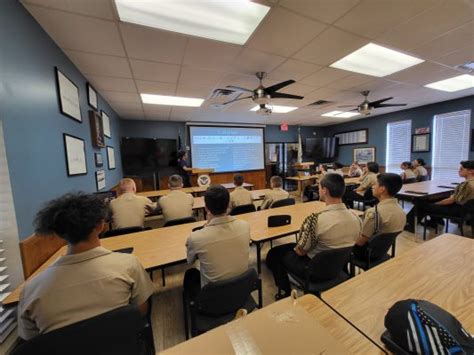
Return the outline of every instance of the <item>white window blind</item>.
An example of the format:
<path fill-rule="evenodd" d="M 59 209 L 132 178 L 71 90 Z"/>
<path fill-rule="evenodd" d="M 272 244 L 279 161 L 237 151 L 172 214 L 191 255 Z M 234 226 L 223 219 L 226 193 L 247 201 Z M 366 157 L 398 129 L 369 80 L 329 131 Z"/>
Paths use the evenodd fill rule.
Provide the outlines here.
<path fill-rule="evenodd" d="M 432 179 L 450 179 L 458 177 L 459 162 L 468 159 L 470 123 L 471 117 L 471 110 L 460 111 L 437 115 L 434 116 L 434 126 L 432 162 Z"/>
<path fill-rule="evenodd" d="M 411 147 L 411 120 L 406 120 L 404 121 L 400 121 L 389 123 L 387 126 L 386 153 L 386 172 L 400 172 L 400 164 L 405 161 L 410 161 Z"/>

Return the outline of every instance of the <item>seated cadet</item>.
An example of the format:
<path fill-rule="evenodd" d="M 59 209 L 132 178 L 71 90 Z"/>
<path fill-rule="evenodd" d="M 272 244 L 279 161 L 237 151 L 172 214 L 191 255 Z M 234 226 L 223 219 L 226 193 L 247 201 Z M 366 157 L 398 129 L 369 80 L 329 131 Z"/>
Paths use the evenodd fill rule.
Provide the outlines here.
<path fill-rule="evenodd" d="M 186 242 L 188 264 L 192 264 L 199 258 L 200 270 L 193 268 L 186 270 L 183 284 L 184 292 L 192 299 L 199 293 L 200 289 L 210 282 L 214 282 L 228 279 L 243 274 L 248 268 L 249 259 L 250 225 L 245 221 L 227 215 L 230 198 L 228 190 L 220 185 L 215 185 L 208 188 L 204 196 L 207 221 L 203 228 L 191 233 Z"/>
<path fill-rule="evenodd" d="M 112 224 L 114 229 L 136 226 L 143 226 L 145 217 L 147 211 L 156 208 L 156 204 L 146 197 L 136 195 L 136 185 L 133 179 L 125 178 L 119 182 L 119 197 L 111 201 L 110 204 L 113 219 Z"/>
<path fill-rule="evenodd" d="M 171 191 L 169 194 L 164 196 L 159 199 L 158 204 L 162 211 L 164 218 L 165 222 L 176 219 L 188 217 L 192 216 L 193 214 L 194 197 L 190 194 L 182 191 L 183 185 L 183 181 L 181 175 L 173 175 L 169 177 L 169 181 L 168 186 Z"/>
<path fill-rule="evenodd" d="M 334 173 L 344 176 L 344 174 L 343 169 L 342 171 L 343 166 L 342 164 L 338 162 L 334 162 L 332 165 L 332 168 L 327 168 L 326 166 L 322 165 L 321 166 L 321 173 L 323 176 L 329 173 Z"/>
<path fill-rule="evenodd" d="M 434 203 L 427 202 L 422 200 L 417 203 L 418 213 L 418 221 L 421 222 L 423 218 L 431 213 L 441 214 L 447 216 L 451 216 L 455 217 L 460 215 L 463 209 L 463 205 L 468 201 L 474 199 L 474 160 L 470 160 L 466 161 L 461 161 L 458 174 L 466 180 L 458 185 L 451 196 L 449 197 Z M 414 232 L 414 209 L 413 207 L 407 216 L 407 225 L 404 230 Z M 434 227 L 437 225 L 437 221 L 433 220 L 426 224 Z"/>
<path fill-rule="evenodd" d="M 353 162 L 350 167 L 349 170 L 349 174 L 348 172 L 349 177 L 361 177 L 363 173 L 361 168 L 357 162 Z"/>
<path fill-rule="evenodd" d="M 283 184 L 281 176 L 272 176 L 270 180 L 271 190 L 265 194 L 261 207 L 261 209 L 266 209 L 270 208 L 273 203 L 279 200 L 285 199 L 289 197 L 289 193 L 282 188 Z"/>
<path fill-rule="evenodd" d="M 425 167 L 426 164 L 424 160 L 420 158 L 416 158 L 412 163 L 413 171 L 418 181 L 421 181 L 422 177 L 429 175 Z"/>
<path fill-rule="evenodd" d="M 311 259 L 320 252 L 325 250 L 342 248 L 352 246 L 360 234 L 362 223 L 360 219 L 342 203 L 345 187 L 344 179 L 339 174 L 328 174 L 320 180 L 320 199 L 326 203 L 326 207 L 323 211 L 309 215 L 304 221 L 299 231 L 297 243 L 289 243 L 272 248 L 267 254 L 266 263 L 272 272 L 277 286 L 283 292 L 276 295 L 276 299 L 288 296 L 291 290 L 289 279 L 286 270 L 304 278 L 305 268 Z"/>
<path fill-rule="evenodd" d="M 234 191 L 230 193 L 230 208 L 232 209 L 238 206 L 242 205 L 253 204 L 252 193 L 243 187 L 244 179 L 243 175 L 239 174 L 235 174 L 233 179 L 235 187 Z"/>
<path fill-rule="evenodd" d="M 375 162 L 368 162 L 367 165 L 367 174 L 363 177 L 359 186 L 354 190 L 346 190 L 343 198 L 344 202 L 348 206 L 352 207 L 354 201 L 362 201 L 367 190 L 372 188 L 376 181 L 376 178 L 379 171 L 379 165 Z"/>
<path fill-rule="evenodd" d="M 46 333 L 99 315 L 129 304 L 138 305 L 142 314 L 146 315 L 148 311 L 148 300 L 154 291 L 154 286 L 143 267 L 134 255 L 114 252 L 101 247 L 99 235 L 104 229 L 108 209 L 104 202 L 94 196 L 81 193 L 65 195 L 50 202 L 38 212 L 35 221 L 36 233 L 40 235 L 50 235 L 55 234 L 67 241 L 67 253 L 56 260 L 53 264 L 26 283 L 20 297 L 18 308 L 18 334 L 23 340 L 28 340 L 40 334 Z"/>
<path fill-rule="evenodd" d="M 401 163 L 400 167 L 403 171 L 400 175 L 402 179 L 403 183 L 410 182 L 415 182 L 416 180 L 416 176 L 412 169 L 413 169 L 411 163 L 412 162 L 407 161 Z"/>
<path fill-rule="evenodd" d="M 393 233 L 403 231 L 406 221 L 406 216 L 404 211 L 399 205 L 397 200 L 394 196 L 399 192 L 403 184 L 401 177 L 399 175 L 391 173 L 378 174 L 376 182 L 372 187 L 373 195 L 380 201 L 377 205 L 369 209 L 365 212 L 361 234 L 355 244 L 354 253 L 358 258 L 366 258 L 367 243 L 374 234 L 381 233 Z"/>

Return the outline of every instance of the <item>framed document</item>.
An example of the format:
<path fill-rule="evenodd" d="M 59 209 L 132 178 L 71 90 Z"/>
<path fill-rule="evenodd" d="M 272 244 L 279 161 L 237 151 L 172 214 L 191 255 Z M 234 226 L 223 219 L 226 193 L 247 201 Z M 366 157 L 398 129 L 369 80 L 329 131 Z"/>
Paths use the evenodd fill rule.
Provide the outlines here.
<path fill-rule="evenodd" d="M 111 138 L 110 117 L 103 111 L 101 111 L 102 120 L 103 128 L 104 135 L 108 138 Z"/>
<path fill-rule="evenodd" d="M 102 155 L 101 153 L 94 153 L 95 161 L 96 168 L 97 167 L 101 167 L 103 166 L 103 162 Z"/>
<path fill-rule="evenodd" d="M 98 109 L 98 102 L 97 93 L 95 89 L 90 85 L 92 84 L 87 83 L 86 88 L 87 86 L 87 92 L 88 102 L 89 106 L 90 106 L 96 110 Z"/>
<path fill-rule="evenodd" d="M 85 144 L 83 139 L 70 135 L 63 133 L 64 142 L 66 158 L 67 174 L 68 176 L 83 175 L 87 174 L 87 169 L 85 148 Z"/>
<path fill-rule="evenodd" d="M 116 167 L 115 156 L 114 152 L 114 148 L 108 145 L 106 149 L 107 151 L 108 169 L 111 170 L 115 169 Z"/>
<path fill-rule="evenodd" d="M 431 134 L 428 133 L 424 134 L 413 134 L 412 137 L 412 152 L 429 152 L 430 150 L 430 135 Z"/>
<path fill-rule="evenodd" d="M 56 76 L 58 96 L 59 102 L 60 112 L 66 116 L 71 118 L 77 121 L 82 123 L 82 119 L 80 107 L 79 96 L 79 90 L 77 86 L 68 78 L 56 67 Z"/>
<path fill-rule="evenodd" d="M 105 188 L 106 187 L 105 176 L 105 171 L 103 170 L 99 170 L 95 172 L 96 178 L 96 182 L 97 190 L 99 191 Z"/>
<path fill-rule="evenodd" d="M 354 148 L 353 151 L 353 161 L 358 163 L 361 164 L 365 164 L 369 162 L 373 162 L 376 161 L 376 153 L 375 155 L 376 150 L 375 147 L 368 147 L 364 148 Z"/>

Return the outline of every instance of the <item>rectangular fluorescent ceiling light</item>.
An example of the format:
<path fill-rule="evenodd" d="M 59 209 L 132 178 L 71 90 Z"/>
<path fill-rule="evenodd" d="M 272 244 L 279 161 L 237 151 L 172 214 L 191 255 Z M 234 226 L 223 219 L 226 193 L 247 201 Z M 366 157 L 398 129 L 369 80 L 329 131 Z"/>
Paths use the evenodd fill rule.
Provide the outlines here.
<path fill-rule="evenodd" d="M 115 0 L 118 13 L 120 20 L 126 22 L 189 35 L 242 45 L 243 46 L 270 9 L 270 7 L 252 2 L 248 0 L 223 0 L 219 1 L 211 0 L 180 1 L 176 0 Z"/>
<path fill-rule="evenodd" d="M 191 98 L 171 96 L 158 95 L 146 94 L 141 94 L 141 98 L 143 103 L 147 104 L 164 105 L 175 106 L 196 107 L 200 107 L 204 100 L 199 98 Z"/>
<path fill-rule="evenodd" d="M 470 88 L 474 88 L 474 76 L 467 74 L 462 75 L 443 80 L 435 82 L 425 85 L 425 87 L 438 90 L 449 92 L 454 92 Z"/>
<path fill-rule="evenodd" d="M 350 54 L 336 62 L 330 65 L 330 67 L 378 77 L 386 76 L 424 62 L 424 60 L 393 50 L 371 43 L 370 43 Z"/>
<path fill-rule="evenodd" d="M 284 106 L 270 105 L 273 113 L 287 113 L 295 110 L 299 108 L 297 107 Z M 256 105 L 258 106 L 253 107 L 250 111 L 258 111 L 260 108 L 260 106 Z"/>
<path fill-rule="evenodd" d="M 325 117 L 329 117 L 346 118 L 350 118 L 358 115 L 360 114 L 356 112 L 352 112 L 334 111 L 330 111 L 332 112 L 328 112 L 321 115 Z"/>

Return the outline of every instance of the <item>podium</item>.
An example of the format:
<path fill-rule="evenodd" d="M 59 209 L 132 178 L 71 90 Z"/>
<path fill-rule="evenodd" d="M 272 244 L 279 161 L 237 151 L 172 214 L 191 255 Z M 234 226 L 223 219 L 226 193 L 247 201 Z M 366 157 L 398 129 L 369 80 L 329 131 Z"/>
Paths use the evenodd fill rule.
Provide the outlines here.
<path fill-rule="evenodd" d="M 192 168 L 189 172 L 191 183 L 192 186 L 199 186 L 198 181 L 199 177 L 202 175 L 208 175 L 210 176 L 214 171 L 214 169 L 210 168 Z M 212 178 L 211 176 L 211 180 L 212 182 Z"/>

